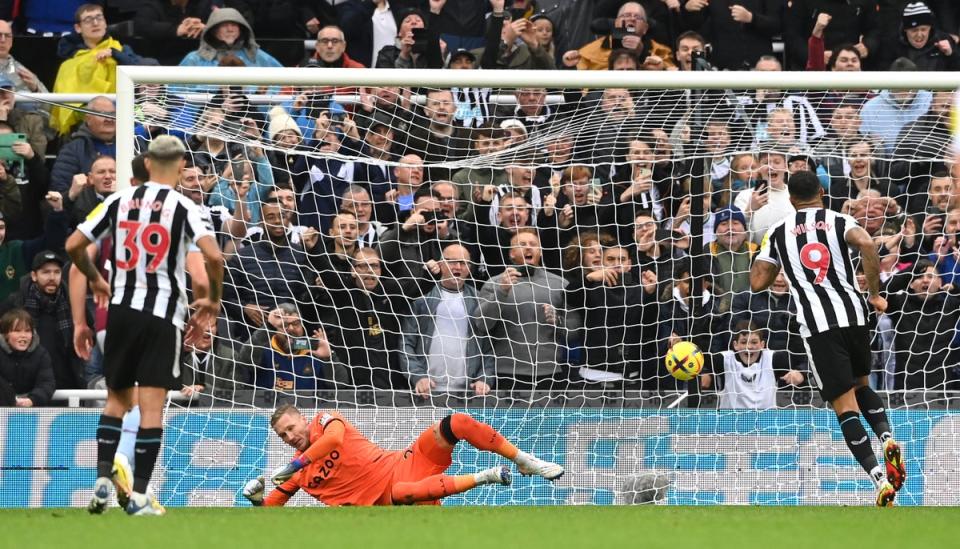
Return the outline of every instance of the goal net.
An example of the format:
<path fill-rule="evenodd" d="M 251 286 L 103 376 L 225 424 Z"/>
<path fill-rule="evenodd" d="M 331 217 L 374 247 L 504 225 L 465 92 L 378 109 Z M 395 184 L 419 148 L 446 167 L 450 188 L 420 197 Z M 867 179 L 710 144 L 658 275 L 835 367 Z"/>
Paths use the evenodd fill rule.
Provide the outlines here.
<path fill-rule="evenodd" d="M 554 484 L 522 477 L 511 487 L 485 487 L 450 499 L 447 504 L 861 504 L 872 503 L 873 487 L 847 450 L 832 411 L 821 401 L 804 350 L 798 316 L 807 304 L 794 302 L 782 274 L 768 291 L 751 293 L 749 268 L 767 228 L 793 213 L 785 183 L 798 170 L 815 172 L 829 207 L 853 216 L 877 243 L 888 313 L 873 317 L 871 385 L 881 394 L 908 457 L 908 480 L 898 504 L 957 504 L 960 424 L 953 412 L 958 363 L 960 191 L 956 189 L 949 120 L 954 83 L 943 77 L 941 89 L 912 90 L 905 74 L 677 73 L 542 73 L 522 71 L 172 70 L 121 67 L 118 95 L 119 169 L 160 132 L 181 136 L 189 149 L 180 191 L 205 208 L 227 257 L 223 312 L 207 345 L 184 352 L 184 383 L 197 389 L 190 397 L 170 403 L 164 449 L 156 477 L 162 502 L 174 505 L 243 505 L 242 484 L 292 458 L 268 425 L 271 409 L 291 402 L 308 413 L 335 408 L 384 448 L 404 450 L 425 428 L 457 409 L 488 422 L 523 449 L 564 465 L 568 473 Z M 684 382 L 670 374 L 663 359 L 676 342 L 694 342 L 705 358 L 701 375 Z M 454 454 L 453 474 L 486 469 L 501 458 L 459 445 Z M 809 269 L 827 268 L 811 256 Z M 293 504 L 316 503 L 300 494 Z"/>

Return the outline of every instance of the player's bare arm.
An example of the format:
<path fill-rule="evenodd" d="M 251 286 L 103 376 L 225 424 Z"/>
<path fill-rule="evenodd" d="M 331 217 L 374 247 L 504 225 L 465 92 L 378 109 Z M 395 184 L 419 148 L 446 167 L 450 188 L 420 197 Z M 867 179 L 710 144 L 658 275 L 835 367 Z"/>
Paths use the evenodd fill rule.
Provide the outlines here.
<path fill-rule="evenodd" d="M 186 269 L 190 277 L 190 287 L 194 296 L 196 299 L 209 297 L 209 278 L 206 270 L 202 253 L 198 251 L 191 251 L 186 254 Z"/>
<path fill-rule="evenodd" d="M 847 243 L 859 249 L 863 268 L 869 291 L 868 301 L 878 312 L 883 313 L 887 307 L 886 301 L 880 294 L 880 281 L 879 277 L 880 267 L 880 260 L 875 243 L 868 233 L 860 227 L 856 227 L 846 232 L 845 239 Z"/>
<path fill-rule="evenodd" d="M 197 244 L 204 258 L 209 286 L 209 299 L 219 305 L 222 295 L 222 288 L 224 269 L 224 261 L 222 253 L 213 236 L 206 236 L 198 239 Z"/>
<path fill-rule="evenodd" d="M 75 264 L 70 267 L 68 278 L 68 295 L 74 327 L 74 348 L 77 355 L 84 360 L 89 360 L 93 346 L 93 333 L 87 323 L 85 303 L 86 299 L 87 285 L 83 274 Z M 97 252 L 96 245 L 90 244 L 86 249 L 87 254 L 92 258 Z"/>
<path fill-rule="evenodd" d="M 108 305 L 111 292 L 109 285 L 100 274 L 86 250 L 92 243 L 82 232 L 76 231 L 67 239 L 66 250 L 74 264 L 87 279 L 94 294 L 94 298 L 97 306 L 104 307 Z"/>
<path fill-rule="evenodd" d="M 760 292 L 765 290 L 773 284 L 780 270 L 780 267 L 768 261 L 760 260 L 755 260 L 751 268 L 750 275 L 750 281 L 752 292 Z"/>
<path fill-rule="evenodd" d="M 185 342 L 189 344 L 202 337 L 211 323 L 215 322 L 216 318 L 219 313 L 222 294 L 222 285 L 224 270 L 223 257 L 214 237 L 210 236 L 205 236 L 196 241 L 204 260 L 205 273 L 198 278 L 206 280 L 206 284 L 200 284 L 201 291 L 196 295 L 200 296 L 191 305 L 193 312 L 187 327 Z M 200 271 L 199 266 L 188 258 L 187 267 L 193 277 L 195 271 Z"/>

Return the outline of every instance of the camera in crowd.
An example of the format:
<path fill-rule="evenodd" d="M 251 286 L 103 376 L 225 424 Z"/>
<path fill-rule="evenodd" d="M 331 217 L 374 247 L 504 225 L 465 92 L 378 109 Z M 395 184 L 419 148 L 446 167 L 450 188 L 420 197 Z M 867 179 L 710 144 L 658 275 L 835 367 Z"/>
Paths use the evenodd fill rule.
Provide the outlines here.
<path fill-rule="evenodd" d="M 708 52 L 705 50 L 694 50 L 691 54 L 692 70 L 697 71 L 713 71 L 718 70 L 707 60 Z"/>
<path fill-rule="evenodd" d="M 438 224 L 447 221 L 448 217 L 444 212 L 436 210 L 430 210 L 422 212 L 423 219 L 425 224 Z"/>

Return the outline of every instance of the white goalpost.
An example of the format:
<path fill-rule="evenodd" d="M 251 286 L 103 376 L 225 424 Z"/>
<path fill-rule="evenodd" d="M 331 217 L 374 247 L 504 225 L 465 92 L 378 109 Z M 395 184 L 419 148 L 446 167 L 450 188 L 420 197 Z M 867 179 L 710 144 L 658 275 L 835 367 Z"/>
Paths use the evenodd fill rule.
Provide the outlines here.
<path fill-rule="evenodd" d="M 451 498 L 449 504 L 635 504 L 872 505 L 873 486 L 849 455 L 832 413 L 816 393 L 796 326 L 797 306 L 781 287 L 753 295 L 743 280 L 764 229 L 789 213 L 773 194 L 802 160 L 819 176 L 831 206 L 857 217 L 884 251 L 883 277 L 898 308 L 874 320 L 874 385 L 882 396 L 909 463 L 907 485 L 896 502 L 907 505 L 960 505 L 955 469 L 960 459 L 960 345 L 953 349 L 960 292 L 918 289 L 909 266 L 930 257 L 947 286 L 960 259 L 960 187 L 951 154 L 950 101 L 960 73 L 526 71 L 153 67 L 119 66 L 116 97 L 118 185 L 128 186 L 137 146 L 158 130 L 185 138 L 191 160 L 208 180 L 202 200 L 244 223 L 245 235 L 221 235 L 228 252 L 224 311 L 209 351 L 201 391 L 168 407 L 163 453 L 155 476 L 161 501 L 170 505 L 246 505 L 239 493 L 244 481 L 284 463 L 293 455 L 269 429 L 269 412 L 278 402 L 293 402 L 312 410 L 337 408 L 366 435 L 389 449 L 403 449 L 428 425 L 462 409 L 492 425 L 523 449 L 564 465 L 568 473 L 555 484 L 521 478 L 510 489 L 487 487 Z M 464 306 L 469 330 L 458 333 L 462 363 L 423 398 L 416 383 L 452 362 L 442 358 L 449 333 L 423 320 L 439 314 L 427 295 L 441 282 L 442 249 L 460 243 L 470 255 L 477 310 Z M 777 371 L 722 371 L 721 352 L 738 352 L 738 334 L 757 330 L 777 358 Z M 683 339 L 714 355 L 701 379 L 678 383 L 663 366 L 666 350 Z M 261 256 L 249 250 L 273 239 L 259 208 L 275 188 L 291 189 L 294 207 L 283 206 L 282 252 Z M 310 331 L 292 336 L 270 324 L 270 312 L 293 310 L 309 329 L 322 329 L 331 351 L 313 363 L 297 361 L 319 345 Z M 342 212 L 360 222 L 357 248 L 375 248 L 378 263 L 376 289 L 363 288 L 367 258 L 343 244 Z M 922 112 L 907 122 L 877 101 L 895 91 L 910 92 L 903 105 L 923 102 Z M 494 465 L 492 456 L 458 448 L 451 471 L 457 474 Z M 507 292 L 488 280 L 528 260 L 545 267 L 523 271 Z M 510 253 L 511 242 L 530 232 L 538 237 L 538 257 Z M 744 400 L 734 387 L 765 392 L 765 405 L 724 407 Z M 242 113 L 230 111 L 233 95 L 257 97 Z M 718 235 L 718 226 L 743 219 L 740 236 Z M 437 202 L 428 219 L 407 223 L 429 199 Z M 488 395 L 473 386 L 478 379 L 488 384 Z M 203 93 L 217 105 L 188 98 Z M 291 504 L 313 504 L 301 494 Z M 298 142 L 282 143 L 284 130 Z"/>

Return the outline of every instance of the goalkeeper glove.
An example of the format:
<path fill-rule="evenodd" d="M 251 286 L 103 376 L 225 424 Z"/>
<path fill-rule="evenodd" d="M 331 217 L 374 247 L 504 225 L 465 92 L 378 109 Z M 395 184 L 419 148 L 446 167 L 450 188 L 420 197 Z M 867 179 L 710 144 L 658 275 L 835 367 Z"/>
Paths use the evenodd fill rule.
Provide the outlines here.
<path fill-rule="evenodd" d="M 294 474 L 309 463 L 308 461 L 301 457 L 293 460 L 288 464 L 277 469 L 273 472 L 270 478 L 274 485 L 280 485 L 291 478 Z"/>
<path fill-rule="evenodd" d="M 255 506 L 260 506 L 263 504 L 264 490 L 265 489 L 263 476 L 250 480 L 244 486 L 242 494 L 247 499 Z"/>

